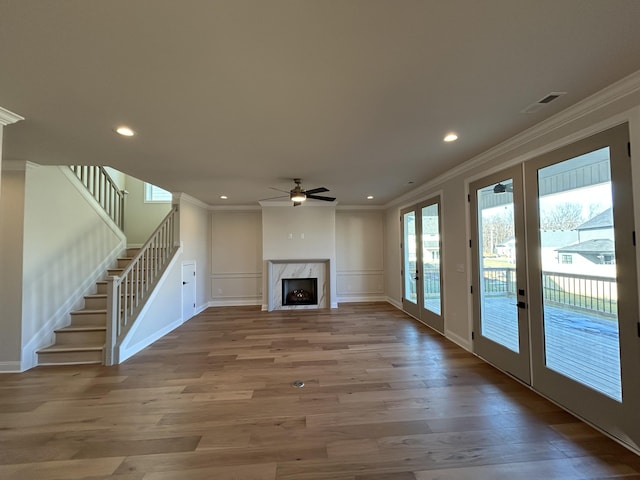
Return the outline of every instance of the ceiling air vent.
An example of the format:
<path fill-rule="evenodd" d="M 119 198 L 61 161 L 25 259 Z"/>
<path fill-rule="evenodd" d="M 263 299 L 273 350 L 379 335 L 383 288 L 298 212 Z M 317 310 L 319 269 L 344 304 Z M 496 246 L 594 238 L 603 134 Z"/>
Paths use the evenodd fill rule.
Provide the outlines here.
<path fill-rule="evenodd" d="M 536 102 L 528 106 L 521 111 L 521 113 L 529 114 L 534 113 L 540 110 L 547 105 L 561 96 L 566 94 L 568 92 L 551 92 L 542 98 Z"/>

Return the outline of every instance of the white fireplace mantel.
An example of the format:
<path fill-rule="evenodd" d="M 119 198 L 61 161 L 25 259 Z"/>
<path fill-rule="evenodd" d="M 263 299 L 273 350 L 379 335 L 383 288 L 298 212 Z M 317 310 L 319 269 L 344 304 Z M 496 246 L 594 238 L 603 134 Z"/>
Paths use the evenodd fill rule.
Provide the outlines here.
<path fill-rule="evenodd" d="M 268 311 L 279 310 L 313 309 L 326 308 L 330 308 L 330 290 L 329 286 L 330 272 L 330 259 L 273 259 L 268 261 L 268 278 L 267 282 L 268 296 Z M 318 305 L 283 305 L 282 292 L 282 278 L 317 278 L 318 284 Z"/>

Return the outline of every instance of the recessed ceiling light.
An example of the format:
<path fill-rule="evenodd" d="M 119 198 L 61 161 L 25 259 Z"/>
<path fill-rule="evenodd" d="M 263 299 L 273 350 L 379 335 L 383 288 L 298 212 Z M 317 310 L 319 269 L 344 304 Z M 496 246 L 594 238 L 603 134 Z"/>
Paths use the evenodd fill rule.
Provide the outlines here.
<path fill-rule="evenodd" d="M 371 195 L 370 195 L 366 197 L 368 198 L 367 199 L 371 200 L 371 199 L 375 198 Z"/>
<path fill-rule="evenodd" d="M 450 133 L 446 135 L 443 140 L 446 142 L 452 142 L 458 139 L 458 138 L 457 134 L 453 133 Z"/>
<path fill-rule="evenodd" d="M 221 195 L 220 198 L 221 199 L 225 200 L 228 199 L 228 196 L 224 195 Z"/>
<path fill-rule="evenodd" d="M 135 135 L 135 132 L 130 128 L 126 126 L 120 126 L 115 129 L 115 130 L 119 135 L 130 137 Z"/>

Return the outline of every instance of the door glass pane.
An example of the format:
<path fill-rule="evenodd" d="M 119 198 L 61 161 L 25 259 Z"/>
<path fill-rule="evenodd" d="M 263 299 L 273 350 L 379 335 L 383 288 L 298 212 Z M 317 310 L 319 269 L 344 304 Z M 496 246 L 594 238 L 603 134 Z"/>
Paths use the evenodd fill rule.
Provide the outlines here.
<path fill-rule="evenodd" d="M 481 335 L 519 354 L 518 311 L 516 293 L 516 250 L 513 193 L 513 180 L 509 179 L 477 191 L 478 245 L 479 262 L 480 314 Z"/>
<path fill-rule="evenodd" d="M 538 201 L 542 272 L 545 355 L 546 366 L 551 369 L 619 401 L 622 399 L 617 308 L 616 269 L 609 148 L 599 150 L 538 170 Z"/>
<path fill-rule="evenodd" d="M 414 211 L 403 214 L 403 231 L 404 259 L 403 263 L 404 277 L 404 299 L 417 305 L 417 282 L 414 278 L 417 276 L 416 239 L 416 216 Z"/>
<path fill-rule="evenodd" d="M 429 310 L 438 315 L 441 315 L 441 305 L 440 278 L 441 274 L 440 249 L 439 216 L 439 206 L 437 203 L 422 208 L 422 246 L 423 276 L 424 308 Z"/>

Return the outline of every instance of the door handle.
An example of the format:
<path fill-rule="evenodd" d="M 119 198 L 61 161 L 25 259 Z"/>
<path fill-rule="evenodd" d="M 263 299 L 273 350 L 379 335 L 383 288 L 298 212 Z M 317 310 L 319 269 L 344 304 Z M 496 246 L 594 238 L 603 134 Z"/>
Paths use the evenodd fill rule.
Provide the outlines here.
<path fill-rule="evenodd" d="M 419 278 L 417 275 L 415 278 L 414 276 L 414 280 L 419 280 Z"/>
<path fill-rule="evenodd" d="M 186 285 L 188 282 L 183 281 L 182 284 L 182 285 Z"/>
<path fill-rule="evenodd" d="M 526 309 L 526 303 L 524 301 L 520 301 L 516 304 L 518 308 L 522 309 Z"/>

